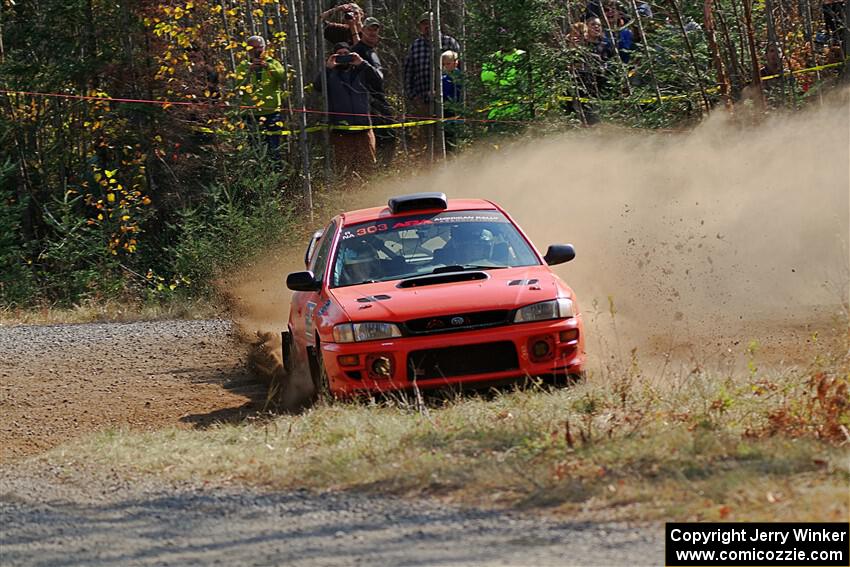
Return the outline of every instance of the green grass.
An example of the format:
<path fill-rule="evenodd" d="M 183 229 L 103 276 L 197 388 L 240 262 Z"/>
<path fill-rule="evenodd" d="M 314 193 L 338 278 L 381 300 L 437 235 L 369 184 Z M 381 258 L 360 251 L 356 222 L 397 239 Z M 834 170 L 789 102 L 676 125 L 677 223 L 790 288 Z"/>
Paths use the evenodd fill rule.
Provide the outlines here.
<path fill-rule="evenodd" d="M 848 381 L 846 360 L 825 368 L 738 377 L 691 372 L 654 385 L 636 370 L 620 374 L 626 378 L 598 377 L 568 389 L 532 389 L 501 393 L 491 397 L 459 397 L 424 409 L 403 401 L 322 405 L 301 415 L 259 416 L 246 422 L 197 430 L 171 429 L 145 433 L 115 429 L 49 453 L 45 458 L 57 464 L 94 463 L 136 474 L 154 474 L 173 479 L 198 479 L 282 488 L 298 487 L 366 490 L 405 495 L 427 495 L 473 504 L 542 509 L 583 519 L 625 519 L 842 520 L 848 516 L 847 488 L 850 483 L 846 430 L 850 410 L 839 398 Z M 825 394 L 821 408 L 817 391 Z"/>

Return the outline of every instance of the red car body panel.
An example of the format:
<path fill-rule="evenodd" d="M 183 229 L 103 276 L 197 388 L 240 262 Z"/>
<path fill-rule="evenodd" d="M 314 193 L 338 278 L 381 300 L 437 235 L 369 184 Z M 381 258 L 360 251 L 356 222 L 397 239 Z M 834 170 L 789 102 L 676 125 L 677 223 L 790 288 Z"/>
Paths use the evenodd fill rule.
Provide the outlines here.
<path fill-rule="evenodd" d="M 329 245 L 325 240 L 332 238 L 320 289 L 316 291 L 297 291 L 293 293 L 289 321 L 291 355 L 303 362 L 312 352 L 322 357 L 331 393 L 340 396 L 361 392 L 388 391 L 413 387 L 430 388 L 454 384 L 501 380 L 546 374 L 580 375 L 586 360 L 582 319 L 573 291 L 547 266 L 539 252 L 512 219 L 498 206 L 484 200 L 448 200 L 448 209 L 414 211 L 394 216 L 386 206 L 350 212 L 335 217 L 333 230 L 323 235 L 314 249 Z M 379 219 L 402 219 L 406 216 L 469 210 L 500 211 L 519 232 L 537 256 L 540 265 L 487 270 L 485 279 L 400 288 L 398 280 L 330 288 L 331 273 L 342 228 Z M 521 307 L 561 297 L 573 300 L 574 317 L 519 323 L 509 323 L 481 328 L 359 342 L 336 343 L 332 329 L 340 323 L 377 321 L 402 324 L 414 320 L 498 311 L 510 313 Z M 467 355 L 493 359 L 492 366 L 485 363 L 473 373 L 445 376 L 419 376 L 420 369 L 408 364 L 411 354 L 434 351 L 461 358 Z M 375 376 L 368 368 L 375 356 L 384 356 L 392 361 L 391 377 Z M 544 357 L 535 356 L 531 344 L 544 340 L 551 348 Z M 338 357 L 356 355 L 357 364 L 341 366 Z M 308 268 L 314 268 L 319 254 L 315 252 Z M 452 360 L 445 359 L 447 366 L 457 366 Z M 509 353 L 511 343 L 516 353 L 515 357 Z M 504 368 L 498 367 L 500 359 L 504 362 Z"/>

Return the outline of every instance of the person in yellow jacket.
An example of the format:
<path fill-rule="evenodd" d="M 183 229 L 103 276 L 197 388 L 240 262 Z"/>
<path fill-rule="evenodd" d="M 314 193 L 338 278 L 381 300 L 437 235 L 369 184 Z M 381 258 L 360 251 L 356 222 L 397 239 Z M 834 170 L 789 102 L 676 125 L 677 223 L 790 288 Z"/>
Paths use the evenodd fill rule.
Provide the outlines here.
<path fill-rule="evenodd" d="M 249 57 L 238 65 L 236 69 L 238 87 L 242 102 L 242 114 L 247 126 L 264 139 L 270 157 L 276 160 L 280 159 L 280 133 L 283 125 L 280 111 L 281 105 L 281 87 L 283 83 L 285 71 L 283 65 L 272 57 L 266 50 L 266 42 L 262 36 L 251 36 L 246 40 Z"/>

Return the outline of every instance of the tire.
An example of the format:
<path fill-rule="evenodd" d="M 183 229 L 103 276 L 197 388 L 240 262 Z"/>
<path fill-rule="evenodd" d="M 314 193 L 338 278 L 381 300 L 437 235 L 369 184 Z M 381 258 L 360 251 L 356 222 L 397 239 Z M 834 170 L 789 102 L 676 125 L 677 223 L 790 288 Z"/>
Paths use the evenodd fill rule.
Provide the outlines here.
<path fill-rule="evenodd" d="M 311 362 L 310 367 L 315 391 L 314 396 L 314 402 L 322 400 L 328 403 L 332 398 L 328 375 L 322 358 L 320 345 L 317 341 L 317 346 L 313 349 L 310 356 Z"/>

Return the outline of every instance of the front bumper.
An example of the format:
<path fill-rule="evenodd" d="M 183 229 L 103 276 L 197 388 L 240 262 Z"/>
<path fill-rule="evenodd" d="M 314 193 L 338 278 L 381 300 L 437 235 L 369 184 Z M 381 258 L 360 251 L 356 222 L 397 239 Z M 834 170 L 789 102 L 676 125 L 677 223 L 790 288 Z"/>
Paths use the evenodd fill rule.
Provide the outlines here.
<path fill-rule="evenodd" d="M 580 374 L 585 363 L 583 324 L 580 315 L 572 318 L 510 325 L 474 330 L 356 343 L 322 343 L 321 352 L 332 392 L 339 397 L 364 392 L 383 392 L 413 388 L 428 389 L 468 383 L 505 380 L 550 374 Z M 479 345 L 500 343 L 509 350 L 512 343 L 517 355 L 505 369 L 495 369 L 492 364 L 486 364 L 471 373 L 418 377 L 419 371 L 408 367 L 409 360 L 416 360 L 419 352 L 443 349 L 463 356 L 465 346 L 470 346 L 469 353 L 475 352 Z M 373 365 L 378 356 L 391 360 L 390 376 L 379 376 L 373 370 Z M 542 341 L 547 343 L 548 351 L 544 356 L 535 355 L 534 345 Z"/>

